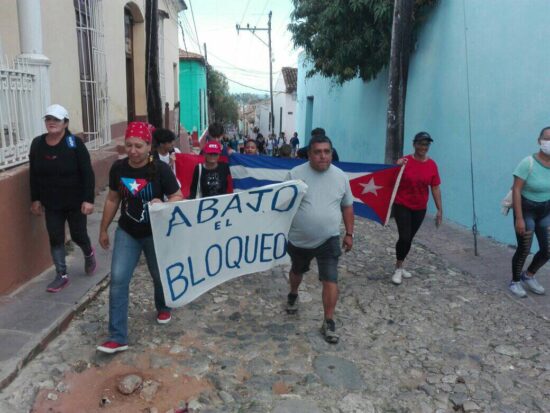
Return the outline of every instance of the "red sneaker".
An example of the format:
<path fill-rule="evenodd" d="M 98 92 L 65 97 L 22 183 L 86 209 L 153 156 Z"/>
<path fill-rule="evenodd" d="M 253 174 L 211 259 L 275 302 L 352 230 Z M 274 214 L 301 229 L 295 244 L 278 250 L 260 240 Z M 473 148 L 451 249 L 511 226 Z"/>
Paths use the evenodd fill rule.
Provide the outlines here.
<path fill-rule="evenodd" d="M 128 345 L 126 344 L 122 344 L 112 341 L 107 341 L 97 347 L 97 350 L 108 354 L 112 354 L 118 352 L 124 351 L 128 349 Z"/>
<path fill-rule="evenodd" d="M 163 310 L 165 311 L 159 311 L 157 315 L 157 322 L 160 324 L 165 324 L 169 323 L 171 319 L 171 315 L 170 311 Z"/>

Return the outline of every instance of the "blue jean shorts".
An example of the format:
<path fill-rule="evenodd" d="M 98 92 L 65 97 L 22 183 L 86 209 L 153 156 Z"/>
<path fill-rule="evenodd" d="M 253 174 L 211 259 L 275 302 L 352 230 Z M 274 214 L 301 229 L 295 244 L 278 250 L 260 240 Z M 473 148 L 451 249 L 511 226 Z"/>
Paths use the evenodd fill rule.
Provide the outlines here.
<path fill-rule="evenodd" d="M 293 273 L 301 275 L 310 270 L 311 259 L 316 258 L 319 271 L 319 280 L 337 283 L 338 279 L 338 265 L 339 257 L 342 253 L 341 249 L 339 236 L 333 236 L 316 248 L 310 249 L 297 247 L 288 242 L 287 251 L 290 255 L 292 264 L 290 269 Z"/>

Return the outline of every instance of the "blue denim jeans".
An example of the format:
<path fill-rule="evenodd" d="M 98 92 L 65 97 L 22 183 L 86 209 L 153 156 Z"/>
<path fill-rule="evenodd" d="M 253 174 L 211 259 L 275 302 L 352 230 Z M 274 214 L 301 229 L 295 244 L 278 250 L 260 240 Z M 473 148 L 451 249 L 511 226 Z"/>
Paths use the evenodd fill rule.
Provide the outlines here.
<path fill-rule="evenodd" d="M 128 344 L 128 319 L 129 287 L 131 279 L 142 251 L 144 252 L 148 268 L 153 280 L 156 311 L 170 310 L 165 303 L 152 236 L 144 238 L 134 238 L 119 227 L 116 229 L 111 268 L 111 278 L 109 300 L 109 340 L 122 344 Z"/>
<path fill-rule="evenodd" d="M 519 281 L 521 273 L 527 257 L 531 249 L 533 233 L 536 237 L 539 245 L 539 249 L 528 268 L 529 273 L 534 274 L 547 262 L 550 257 L 550 245 L 549 241 L 550 223 L 550 201 L 542 202 L 536 202 L 522 197 L 522 211 L 525 224 L 525 234 L 522 236 L 516 233 L 517 243 L 518 246 L 512 260 L 512 265 L 513 281 Z"/>

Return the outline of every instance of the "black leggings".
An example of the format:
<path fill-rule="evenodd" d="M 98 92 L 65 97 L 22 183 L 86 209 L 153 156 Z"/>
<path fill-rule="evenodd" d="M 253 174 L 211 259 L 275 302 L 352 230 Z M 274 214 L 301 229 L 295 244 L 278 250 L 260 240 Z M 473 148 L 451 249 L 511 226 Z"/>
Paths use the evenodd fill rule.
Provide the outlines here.
<path fill-rule="evenodd" d="M 536 202 L 522 197 L 522 209 L 526 232 L 521 237 L 516 231 L 517 244 L 517 248 L 512 260 L 512 267 L 513 281 L 516 282 L 520 281 L 523 268 L 528 255 L 530 253 L 533 236 L 536 236 L 540 248 L 533 258 L 527 270 L 530 274 L 534 274 L 550 259 L 550 201 L 542 202 Z M 514 213 L 514 223 L 516 217 Z"/>
<path fill-rule="evenodd" d="M 396 259 L 399 261 L 404 261 L 411 247 L 412 241 L 416 233 L 420 227 L 424 219 L 426 213 L 426 209 L 422 210 L 412 210 L 402 205 L 394 204 L 393 207 L 393 214 L 398 228 L 399 238 L 396 244 Z"/>
<path fill-rule="evenodd" d="M 87 216 L 82 213 L 79 208 L 68 210 L 62 210 L 62 211 L 46 209 L 45 214 L 47 231 L 49 236 L 51 255 L 58 274 L 66 274 L 67 270 L 65 256 L 65 222 L 68 223 L 72 240 L 82 249 L 84 255 L 89 256 L 93 251 L 87 231 Z"/>

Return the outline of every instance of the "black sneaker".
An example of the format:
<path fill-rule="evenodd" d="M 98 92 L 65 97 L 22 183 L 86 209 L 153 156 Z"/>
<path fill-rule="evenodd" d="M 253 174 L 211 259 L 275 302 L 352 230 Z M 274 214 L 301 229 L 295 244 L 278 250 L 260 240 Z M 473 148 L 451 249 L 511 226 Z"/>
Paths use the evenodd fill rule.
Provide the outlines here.
<path fill-rule="evenodd" d="M 84 257 L 85 261 L 85 273 L 88 275 L 92 275 L 96 269 L 96 265 L 95 250 L 93 247 L 90 255 Z"/>
<path fill-rule="evenodd" d="M 55 293 L 60 291 L 69 284 L 69 278 L 67 274 L 57 274 L 56 278 L 47 286 L 47 290 L 45 291 Z"/>
<path fill-rule="evenodd" d="M 324 321 L 321 328 L 321 332 L 327 342 L 331 344 L 337 344 L 339 340 L 339 337 L 335 330 L 335 322 L 331 319 L 327 319 L 329 320 L 324 320 Z"/>
<path fill-rule="evenodd" d="M 287 305 L 286 310 L 288 314 L 296 314 L 298 310 L 298 294 L 289 293 L 287 297 Z"/>

